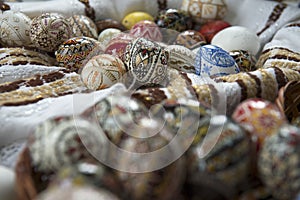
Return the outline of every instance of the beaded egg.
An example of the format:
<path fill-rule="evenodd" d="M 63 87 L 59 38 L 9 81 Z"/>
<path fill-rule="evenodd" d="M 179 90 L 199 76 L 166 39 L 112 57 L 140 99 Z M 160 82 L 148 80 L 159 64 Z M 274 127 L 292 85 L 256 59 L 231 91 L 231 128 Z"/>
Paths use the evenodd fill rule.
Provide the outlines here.
<path fill-rule="evenodd" d="M 175 40 L 174 43 L 174 44 L 179 45 L 181 45 L 185 47 L 190 49 L 194 49 L 196 48 L 204 45 L 207 44 L 205 37 L 200 33 L 198 31 L 192 30 L 187 30 L 179 34 L 178 35 Z"/>
<path fill-rule="evenodd" d="M 233 50 L 235 51 L 230 51 L 229 53 L 234 59 L 242 72 L 248 72 L 253 71 L 257 69 L 256 65 L 255 67 L 257 61 L 256 59 L 250 52 L 242 50 Z"/>
<path fill-rule="evenodd" d="M 98 40 L 102 45 L 107 46 L 107 45 L 110 41 L 111 39 L 115 37 L 122 32 L 121 31 L 120 29 L 112 28 L 108 28 L 104 30 L 99 34 L 98 39 Z"/>
<path fill-rule="evenodd" d="M 161 42 L 163 38 L 162 34 L 159 27 L 153 22 L 152 21 L 144 20 L 137 23 L 131 28 L 129 33 L 135 37 L 142 37 L 151 40 L 159 42 Z"/>
<path fill-rule="evenodd" d="M 61 44 L 58 49 L 55 53 L 57 62 L 58 62 L 60 66 L 70 69 L 70 70 L 78 72 L 78 70 L 84 66 L 88 61 L 88 60 L 94 56 L 99 54 L 99 53 L 103 52 L 103 48 L 101 44 L 96 40 L 92 38 L 81 36 L 77 37 L 71 38 Z"/>
<path fill-rule="evenodd" d="M 146 12 L 136 11 L 137 12 L 133 12 L 126 15 L 122 20 L 122 25 L 129 30 L 137 23 L 144 20 L 153 21 L 154 21 L 154 19 L 150 14 Z"/>
<path fill-rule="evenodd" d="M 192 51 L 189 49 L 183 46 L 179 45 L 170 45 L 166 47 L 166 49 L 169 53 L 169 62 L 168 66 L 184 72 L 191 73 L 195 73 L 195 69 L 194 64 L 196 56 L 196 54 Z"/>
<path fill-rule="evenodd" d="M 277 133 L 267 138 L 266 138 L 259 155 L 258 162 L 259 176 L 268 189 L 272 194 L 275 199 L 295 199 L 300 190 L 299 178 L 300 174 L 299 165 L 300 167 L 300 129 L 292 125 L 286 124 L 281 127 L 276 131 Z"/>
<path fill-rule="evenodd" d="M 0 37 L 0 43 L 4 46 L 11 46 L 9 47 L 18 46 L 27 46 L 31 44 L 30 35 L 30 29 L 31 19 L 26 15 L 20 12 L 16 12 L 8 10 L 0 14 L 0 30 L 1 28 Z"/>
<path fill-rule="evenodd" d="M 73 15 L 72 17 L 68 18 L 68 20 L 73 30 L 74 36 L 84 36 L 96 39 L 98 38 L 98 33 L 96 24 L 88 17 L 84 15 Z"/>
<path fill-rule="evenodd" d="M 171 29 L 180 32 L 191 29 L 193 25 L 191 18 L 184 12 L 180 10 L 174 9 L 169 9 L 161 11 L 158 14 L 155 19 L 155 23 L 161 28 L 167 29 Z"/>
<path fill-rule="evenodd" d="M 138 38 L 133 41 L 127 45 L 126 50 L 124 61 L 125 65 L 126 65 L 127 69 L 130 73 L 129 75 L 133 77 L 138 84 L 143 84 L 147 85 L 152 84 L 161 84 L 165 79 L 167 75 L 168 62 L 169 58 L 169 53 L 156 43 L 152 41 L 148 40 L 144 38 Z"/>
<path fill-rule="evenodd" d="M 251 98 L 242 102 L 237 106 L 232 115 L 232 118 L 247 131 L 251 134 L 253 141 L 258 145 L 258 149 L 262 145 L 265 138 L 272 135 L 276 133 L 279 127 L 286 123 L 286 117 L 282 114 L 277 106 L 271 102 L 263 99 L 255 98 Z"/>
<path fill-rule="evenodd" d="M 195 62 L 196 74 L 201 75 L 199 76 L 207 75 L 211 77 L 224 76 L 237 73 L 240 72 L 239 68 L 236 63 L 234 59 L 230 56 L 228 52 L 227 52 L 221 48 L 213 45 L 205 45 L 201 47 L 200 47 L 197 53 Z"/>
<path fill-rule="evenodd" d="M 95 56 L 88 61 L 86 65 L 82 68 L 81 73 L 81 78 L 86 87 L 92 90 L 98 90 L 110 87 L 123 77 L 126 71 L 125 66 L 122 61 L 118 58 L 108 54 L 101 54 L 96 56 Z"/>
<path fill-rule="evenodd" d="M 119 58 L 123 61 L 124 61 L 124 56 L 126 49 L 127 45 L 135 38 L 133 36 L 127 33 L 121 33 L 117 35 L 115 36 L 117 37 L 113 37 L 108 43 L 105 48 L 105 54 L 109 54 L 115 56 Z"/>
<path fill-rule="evenodd" d="M 208 0 L 210 1 L 204 0 L 184 0 L 182 1 L 181 10 L 182 10 L 186 12 L 190 15 L 192 16 L 193 20 L 197 23 L 202 24 L 211 20 L 222 19 L 224 18 L 227 12 L 227 7 L 224 1 L 225 0 Z"/>
<path fill-rule="evenodd" d="M 198 31 L 203 35 L 208 43 L 211 43 L 212 38 L 220 31 L 226 28 L 232 26 L 229 23 L 223 20 L 214 20 L 206 23 L 201 26 Z"/>
<path fill-rule="evenodd" d="M 245 27 L 239 26 L 231 26 L 219 31 L 212 39 L 210 44 L 218 46 L 229 52 L 235 50 L 242 50 L 249 51 L 252 55 L 256 55 L 260 49 L 260 40 L 256 33 L 252 31 Z"/>
<path fill-rule="evenodd" d="M 187 163 L 189 163 L 187 166 L 188 172 L 187 181 L 195 190 L 190 191 L 192 196 L 203 195 L 196 189 L 202 186 L 206 187 L 213 186 L 208 182 L 215 182 L 216 191 L 229 192 L 236 193 L 240 184 L 247 183 L 247 178 L 249 174 L 250 170 L 251 154 L 250 156 L 251 147 L 251 143 L 250 139 L 240 126 L 226 116 L 220 115 L 210 116 L 205 117 L 200 121 L 199 130 L 199 134 L 201 133 L 191 148 L 187 152 Z"/>
<path fill-rule="evenodd" d="M 32 42 L 35 46 L 37 48 L 41 50 L 49 52 L 53 52 L 65 41 L 72 37 L 73 37 L 73 33 L 72 28 L 70 24 L 66 18 L 62 15 L 55 13 L 47 13 L 40 16 L 33 18 L 31 25 L 30 37 Z"/>

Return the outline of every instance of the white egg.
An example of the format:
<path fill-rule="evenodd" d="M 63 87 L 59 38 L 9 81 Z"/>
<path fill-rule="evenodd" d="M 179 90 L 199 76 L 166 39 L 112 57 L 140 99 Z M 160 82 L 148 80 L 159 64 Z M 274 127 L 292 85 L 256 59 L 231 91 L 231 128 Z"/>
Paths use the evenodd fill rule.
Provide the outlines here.
<path fill-rule="evenodd" d="M 9 200 L 13 200 L 16 199 L 16 193 L 14 189 L 15 185 L 15 175 L 14 171 L 10 169 L 3 166 L 0 166 L 0 195 L 1 199 Z"/>
<path fill-rule="evenodd" d="M 107 45 L 112 38 L 122 32 L 121 31 L 121 30 L 114 28 L 109 28 L 104 30 L 99 34 L 98 39 L 98 41 L 102 43 L 105 47 Z"/>
<path fill-rule="evenodd" d="M 232 26 L 227 28 L 226 28 L 217 33 L 213 38 L 211 42 L 212 45 L 214 45 L 218 46 L 227 51 L 239 50 L 243 50 L 251 52 L 252 55 L 256 55 L 260 49 L 260 41 L 258 36 L 253 32 L 247 28 L 246 27 L 238 26 Z"/>
<path fill-rule="evenodd" d="M 0 15 L 0 39 L 1 43 L 5 46 L 11 47 L 22 46 L 27 46 L 31 44 L 30 35 L 30 29 L 31 19 L 23 13 L 11 11 L 6 11 L 1 14 Z"/>

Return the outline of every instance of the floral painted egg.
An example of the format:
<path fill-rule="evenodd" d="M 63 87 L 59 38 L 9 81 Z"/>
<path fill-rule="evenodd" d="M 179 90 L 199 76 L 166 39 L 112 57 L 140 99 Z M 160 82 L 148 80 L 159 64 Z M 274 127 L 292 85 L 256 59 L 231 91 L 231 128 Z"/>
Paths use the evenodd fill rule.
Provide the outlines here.
<path fill-rule="evenodd" d="M 237 106 L 232 115 L 232 118 L 246 130 L 251 134 L 252 138 L 259 147 L 262 145 L 266 137 L 276 134 L 279 127 L 286 123 L 286 117 L 282 114 L 277 106 L 271 102 L 262 99 L 256 98 L 251 98 L 244 101 Z"/>
<path fill-rule="evenodd" d="M 127 33 L 121 33 L 117 35 L 115 36 L 117 37 L 113 37 L 106 46 L 105 50 L 105 54 L 109 54 L 115 56 L 119 58 L 123 61 L 124 61 L 124 55 L 126 50 L 126 46 L 135 38 L 133 36 Z"/>
<path fill-rule="evenodd" d="M 156 24 L 161 28 L 170 29 L 180 32 L 191 29 L 193 25 L 193 24 L 190 17 L 185 12 L 175 9 L 170 9 L 161 11 L 160 12 L 155 19 Z"/>
<path fill-rule="evenodd" d="M 178 35 L 174 43 L 174 44 L 179 45 L 181 45 L 185 47 L 190 49 L 194 49 L 196 48 L 204 45 L 207 44 L 205 37 L 200 33 L 198 31 L 192 30 L 186 30 Z"/>
<path fill-rule="evenodd" d="M 198 31 L 205 37 L 207 42 L 210 43 L 211 43 L 212 38 L 220 31 L 226 28 L 232 26 L 229 23 L 223 20 L 212 20 L 214 21 L 210 21 L 202 25 Z"/>
<path fill-rule="evenodd" d="M 88 60 L 94 56 L 99 54 L 99 53 L 103 52 L 103 48 L 97 40 L 87 37 L 81 36 L 79 37 L 75 37 L 68 40 L 61 44 L 58 49 L 55 53 L 57 62 L 58 62 L 60 66 L 70 69 L 70 70 L 78 72 L 78 70 L 84 66 L 88 61 Z"/>
<path fill-rule="evenodd" d="M 122 61 L 118 58 L 108 54 L 102 54 L 95 56 L 87 62 L 87 63 L 83 68 L 81 72 L 81 78 L 86 87 L 92 90 L 98 90 L 110 87 L 111 86 L 121 79 L 124 74 L 125 74 L 126 70 L 125 66 Z"/>
<path fill-rule="evenodd" d="M 107 45 L 110 41 L 111 39 L 115 37 L 122 32 L 121 31 L 120 29 L 113 28 L 109 28 L 104 30 L 99 34 L 98 39 L 98 40 L 102 45 L 107 46 Z"/>
<path fill-rule="evenodd" d="M 54 52 L 62 43 L 70 38 L 74 35 L 70 24 L 64 16 L 56 13 L 47 13 L 40 16 L 36 17 L 32 20 L 31 27 L 30 35 L 32 43 L 36 46 L 35 47 L 41 50 L 49 52 Z"/>
<path fill-rule="evenodd" d="M 196 23 L 203 24 L 209 21 L 219 19 L 223 19 L 225 16 L 227 12 L 227 7 L 224 1 L 225 0 L 208 0 L 210 1 L 204 0 L 184 0 L 182 1 L 181 10 L 182 10 L 186 12 L 190 15 L 191 15 L 193 19 Z"/>
<path fill-rule="evenodd" d="M 129 14 L 125 16 L 122 20 L 122 25 L 129 30 L 137 23 L 144 20 L 154 21 L 154 19 L 149 13 L 137 11 L 135 12 L 129 13 Z"/>
<path fill-rule="evenodd" d="M 187 73 L 195 73 L 195 69 L 194 64 L 196 56 L 196 55 L 194 52 L 187 48 L 183 46 L 179 45 L 170 45 L 166 47 L 166 49 L 169 53 L 169 62 L 168 66 Z"/>
<path fill-rule="evenodd" d="M 30 35 L 30 28 L 31 20 L 29 17 L 24 14 L 20 12 L 16 12 L 8 10 L 0 14 L 0 30 L 1 28 L 0 37 L 0 42 L 3 46 L 10 47 L 23 46 L 27 46 L 31 44 Z"/>
<path fill-rule="evenodd" d="M 234 59 L 242 72 L 248 72 L 253 71 L 257 69 L 256 65 L 255 67 L 257 61 L 255 57 L 250 52 L 242 50 L 233 50 L 235 51 L 230 51 L 229 53 Z"/>
<path fill-rule="evenodd" d="M 214 45 L 218 46 L 229 52 L 235 50 L 242 50 L 249 51 L 252 55 L 256 55 L 260 49 L 260 40 L 256 33 L 252 31 L 245 27 L 239 26 L 232 26 L 224 29 L 218 32 L 212 39 L 211 44 Z"/>
<path fill-rule="evenodd" d="M 298 127 L 286 124 L 279 128 L 273 136 L 266 138 L 259 155 L 258 162 L 259 176 L 268 189 L 271 193 L 275 199 L 295 199 L 300 190 L 299 180 L 300 172 L 300 130 Z"/>
<path fill-rule="evenodd" d="M 148 40 L 144 38 L 138 38 L 128 44 L 124 58 L 125 62 L 124 62 L 130 74 L 135 80 L 139 84 L 161 84 L 165 79 L 167 75 L 168 62 L 169 58 L 169 53 L 156 43 L 152 41 Z"/>
<path fill-rule="evenodd" d="M 131 28 L 129 33 L 135 37 L 142 37 L 151 40 L 155 41 L 160 42 L 162 41 L 163 37 L 159 27 L 153 22 L 152 21 L 144 20 L 137 23 Z"/>
<path fill-rule="evenodd" d="M 207 116 L 200 121 L 199 132 L 202 133 L 202 138 L 197 140 L 187 152 L 188 171 L 187 182 L 192 186 L 187 189 L 190 190 L 191 196 L 203 196 L 203 190 L 199 190 L 199 187 L 204 186 L 205 188 L 214 185 L 217 192 L 229 195 L 235 194 L 239 190 L 239 186 L 243 183 L 248 183 L 247 180 L 250 170 L 251 154 L 251 141 L 244 130 L 236 123 L 226 116 L 222 115 L 216 115 L 211 117 Z M 212 199 L 207 197 L 206 197 L 203 199 Z M 233 196 L 232 197 L 228 199 L 233 199 Z M 206 194 L 206 195 L 210 196 L 212 195 Z"/>
<path fill-rule="evenodd" d="M 201 47 L 200 47 L 197 53 L 195 62 L 196 74 L 201 75 L 199 76 L 207 75 L 213 77 L 231 75 L 229 74 L 234 74 L 240 72 L 240 71 L 235 61 L 229 54 L 229 53 L 224 50 L 223 49 L 213 45 L 205 45 Z"/>
<path fill-rule="evenodd" d="M 84 15 L 75 15 L 69 18 L 68 19 L 68 20 L 73 30 L 74 36 L 84 36 L 96 39 L 98 38 L 98 33 L 96 24 L 88 17 Z"/>

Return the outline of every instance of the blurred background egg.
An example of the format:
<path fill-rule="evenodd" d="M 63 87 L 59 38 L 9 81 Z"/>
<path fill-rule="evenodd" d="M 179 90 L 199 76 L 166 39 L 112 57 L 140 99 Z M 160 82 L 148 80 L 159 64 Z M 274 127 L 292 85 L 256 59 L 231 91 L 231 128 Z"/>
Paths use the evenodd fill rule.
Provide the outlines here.
<path fill-rule="evenodd" d="M 153 22 L 148 20 L 144 20 L 137 23 L 131 28 L 129 33 L 135 37 L 143 37 L 147 39 L 159 42 L 161 42 L 163 38 L 162 34 L 159 27 Z"/>
<path fill-rule="evenodd" d="M 218 46 L 229 52 L 235 50 L 243 50 L 248 51 L 254 56 L 259 52 L 260 48 L 260 40 L 256 33 L 252 31 L 245 27 L 239 26 L 232 26 L 224 29 L 218 32 L 212 39 L 211 44 L 214 45 Z"/>
<path fill-rule="evenodd" d="M 23 46 L 27 46 L 31 44 L 30 35 L 30 29 L 31 19 L 26 15 L 20 12 L 16 12 L 8 10 L 9 11 L 2 12 L 0 15 L 0 30 L 1 28 L 0 37 L 0 41 L 3 46 L 10 47 Z"/>
<path fill-rule="evenodd" d="M 88 17 L 83 15 L 73 15 L 72 17 L 68 18 L 68 20 L 73 30 L 74 36 L 83 36 L 90 37 L 96 39 L 98 38 L 98 32 L 96 24 Z"/>
<path fill-rule="evenodd" d="M 176 39 L 174 42 L 174 44 L 179 45 L 181 45 L 185 47 L 190 49 L 194 49 L 204 45 L 207 44 L 205 37 L 199 32 L 194 30 L 188 30 L 181 32 L 176 38 Z"/>
<path fill-rule="evenodd" d="M 216 35 L 215 34 L 227 27 L 232 26 L 229 23 L 223 20 L 212 20 L 214 21 L 210 21 L 200 26 L 200 28 L 198 30 L 205 38 L 208 43 L 211 43 L 212 38 Z"/>
<path fill-rule="evenodd" d="M 152 17 L 149 13 L 137 11 L 135 12 L 129 13 L 129 14 L 125 16 L 122 20 L 122 25 L 129 30 L 130 29 L 133 27 L 136 23 L 141 21 L 144 20 L 154 21 L 153 15 Z"/>
<path fill-rule="evenodd" d="M 213 45 L 205 45 L 201 47 L 200 47 L 196 55 L 195 65 L 196 73 L 197 74 L 201 76 L 206 75 L 210 76 L 211 77 L 224 76 L 237 73 L 240 72 L 239 68 L 236 63 L 234 59 L 230 56 L 228 52 L 227 52 L 221 48 Z"/>
<path fill-rule="evenodd" d="M 120 33 L 121 33 L 121 30 L 116 28 L 108 28 L 104 30 L 99 34 L 98 39 L 98 40 L 102 45 L 106 46 L 109 43 L 111 39 Z"/>

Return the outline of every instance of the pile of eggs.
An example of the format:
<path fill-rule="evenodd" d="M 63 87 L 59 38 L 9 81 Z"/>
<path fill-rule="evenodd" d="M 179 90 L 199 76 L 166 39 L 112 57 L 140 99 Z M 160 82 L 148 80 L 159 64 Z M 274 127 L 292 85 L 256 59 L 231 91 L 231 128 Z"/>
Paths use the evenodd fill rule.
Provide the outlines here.
<path fill-rule="evenodd" d="M 168 78 L 168 71 L 170 67 L 181 71 L 211 78 L 255 70 L 256 57 L 261 48 L 259 39 L 255 33 L 245 27 L 233 26 L 222 20 L 226 13 L 226 5 L 223 0 L 206 1 L 202 0 L 183 0 L 181 9 L 169 9 L 161 11 L 156 17 L 144 12 L 138 11 L 129 14 L 120 22 L 110 19 L 101 20 L 95 23 L 86 16 L 76 15 L 69 18 L 57 13 L 47 13 L 31 19 L 21 12 L 7 11 L 3 12 L 0 17 L 0 42 L 3 47 L 17 47 L 32 48 L 55 58 L 58 65 L 76 73 L 80 74 L 82 82 L 91 90 L 103 90 L 126 78 L 144 86 L 153 86 L 162 84 Z M 287 173 L 299 164 L 299 149 L 297 145 L 300 140 L 300 130 L 295 126 L 288 124 L 287 120 L 273 103 L 260 99 L 250 99 L 243 102 L 237 107 L 232 116 L 220 116 L 209 119 L 216 123 L 221 119 L 225 119 L 225 127 L 214 150 L 203 159 L 197 152 L 202 143 L 194 142 L 187 159 L 191 162 L 187 168 L 189 191 L 193 197 L 204 194 L 196 190 L 199 185 L 205 185 L 213 192 L 221 193 L 228 197 L 231 190 L 241 184 L 251 176 L 259 177 L 274 197 L 281 199 L 289 199 L 295 197 L 300 189 L 296 183 L 290 187 L 288 181 L 297 178 L 299 172 Z M 131 175 L 124 173 L 118 173 L 119 178 L 123 181 L 127 191 L 136 199 L 141 199 L 149 194 L 146 189 L 140 191 L 136 181 L 152 191 L 154 196 L 158 198 L 162 195 L 167 199 L 174 197 L 168 190 L 175 192 L 184 181 L 183 165 L 180 159 L 164 173 L 160 171 L 144 175 Z M 124 112 L 132 114 L 124 105 L 119 104 L 109 109 L 114 109 L 120 113 Z M 196 139 L 203 136 L 203 129 L 208 128 L 206 118 L 198 131 Z M 164 184 L 177 175 L 180 182 L 169 186 Z M 165 191 L 158 191 L 153 187 L 164 187 Z M 173 126 L 176 121 L 172 117 L 169 123 Z M 121 142 L 127 143 L 133 142 L 126 138 Z M 193 112 L 194 108 L 187 107 L 188 112 Z M 204 182 L 212 177 L 212 183 Z M 287 157 L 287 163 L 280 160 Z M 222 188 L 222 182 L 228 184 Z M 112 196 L 107 199 L 118 199 Z M 144 183 L 143 177 L 149 182 Z M 171 105 L 165 105 L 169 110 Z M 276 150 L 275 145 L 281 146 Z M 164 137 L 170 133 L 160 136 Z M 236 170 L 240 173 L 235 174 Z"/>

